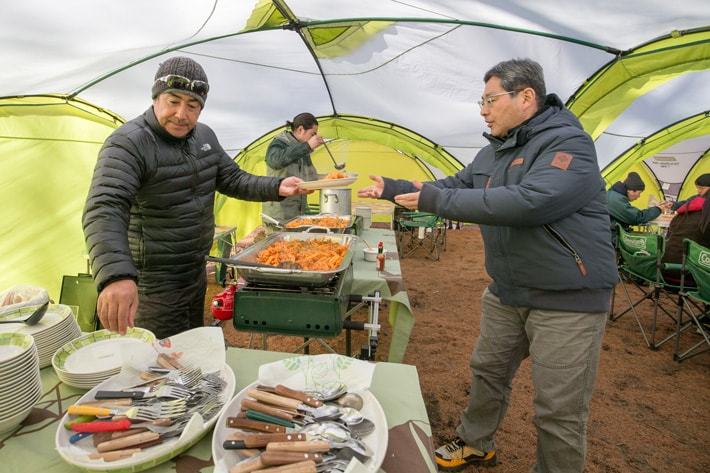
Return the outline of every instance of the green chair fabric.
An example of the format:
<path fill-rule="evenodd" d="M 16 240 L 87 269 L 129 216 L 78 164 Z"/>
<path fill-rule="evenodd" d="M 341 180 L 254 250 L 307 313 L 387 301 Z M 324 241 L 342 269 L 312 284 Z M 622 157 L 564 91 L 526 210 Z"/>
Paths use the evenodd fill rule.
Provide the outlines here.
<path fill-rule="evenodd" d="M 395 209 L 394 222 L 394 226 L 397 236 L 397 242 L 399 257 L 402 259 L 414 253 L 419 249 L 423 249 L 427 257 L 433 260 L 438 261 L 440 257 L 440 252 L 446 248 L 446 224 L 445 220 L 434 214 L 425 212 L 409 211 L 403 211 L 399 209 Z"/>
<path fill-rule="evenodd" d="M 78 324 L 83 332 L 91 332 L 96 331 L 99 327 L 99 320 L 97 314 L 96 307 L 98 295 L 95 283 L 91 275 L 84 273 L 76 275 L 64 275 L 62 279 L 61 289 L 59 303 L 75 307 L 79 309 L 75 314 Z"/>
<path fill-rule="evenodd" d="M 685 238 L 684 243 L 683 271 L 681 273 L 681 285 L 680 290 L 681 302 L 677 318 L 674 359 L 679 362 L 707 351 L 710 349 L 710 249 L 702 246 L 691 240 Z M 681 337 L 683 333 L 695 334 L 694 332 L 700 335 L 700 340 L 681 353 L 680 348 Z M 691 286 L 686 288 L 687 274 L 691 274 L 695 283 Z M 684 322 L 684 314 L 689 314 L 689 319 Z M 687 330 L 693 327 L 697 330 Z"/>
<path fill-rule="evenodd" d="M 610 321 L 615 321 L 627 313 L 631 312 L 636 321 L 647 346 L 654 350 L 674 337 L 676 333 L 671 333 L 656 342 L 656 335 L 659 310 L 668 316 L 676 324 L 676 309 L 680 304 L 680 299 L 678 295 L 679 287 L 668 283 L 663 279 L 662 270 L 664 266 L 661 262 L 665 248 L 665 242 L 662 236 L 653 232 L 631 232 L 626 230 L 621 226 L 617 224 L 617 236 L 616 240 L 620 279 L 629 307 L 618 313 L 611 312 Z M 650 328 L 646 329 L 635 309 L 646 300 L 653 304 L 653 312 Z M 626 284 L 636 287 L 641 293 L 641 297 L 633 302 Z"/>

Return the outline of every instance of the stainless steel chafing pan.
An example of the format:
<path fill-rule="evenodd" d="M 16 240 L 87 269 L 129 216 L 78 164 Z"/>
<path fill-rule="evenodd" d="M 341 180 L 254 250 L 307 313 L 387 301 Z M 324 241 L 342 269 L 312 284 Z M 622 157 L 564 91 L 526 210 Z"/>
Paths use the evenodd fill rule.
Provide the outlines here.
<path fill-rule="evenodd" d="M 297 233 L 291 232 L 283 232 L 272 234 L 230 259 L 210 258 L 210 260 L 222 262 L 235 267 L 240 275 L 248 282 L 273 285 L 314 287 L 326 285 L 332 279 L 347 268 L 351 263 L 353 251 L 352 247 L 356 237 L 348 234 Z M 268 266 L 257 262 L 257 254 L 272 244 L 281 241 L 308 240 L 310 239 L 328 239 L 347 246 L 347 251 L 338 267 L 329 271 L 312 271 Z"/>

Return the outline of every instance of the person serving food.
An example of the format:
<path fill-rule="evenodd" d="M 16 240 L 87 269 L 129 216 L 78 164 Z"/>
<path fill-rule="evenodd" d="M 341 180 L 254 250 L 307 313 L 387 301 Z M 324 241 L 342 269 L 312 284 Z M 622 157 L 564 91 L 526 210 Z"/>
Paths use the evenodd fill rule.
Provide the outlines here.
<path fill-rule="evenodd" d="M 324 143 L 324 139 L 318 135 L 318 120 L 310 113 L 304 112 L 295 116 L 292 121 L 286 121 L 288 129 L 284 131 L 275 137 L 268 147 L 265 158 L 268 176 L 283 177 L 296 176 L 305 181 L 310 181 L 318 179 L 318 173 L 311 159 L 311 153 Z M 264 214 L 282 223 L 298 216 L 306 214 L 307 206 L 307 195 L 296 195 L 277 202 L 265 203 L 262 208 Z"/>

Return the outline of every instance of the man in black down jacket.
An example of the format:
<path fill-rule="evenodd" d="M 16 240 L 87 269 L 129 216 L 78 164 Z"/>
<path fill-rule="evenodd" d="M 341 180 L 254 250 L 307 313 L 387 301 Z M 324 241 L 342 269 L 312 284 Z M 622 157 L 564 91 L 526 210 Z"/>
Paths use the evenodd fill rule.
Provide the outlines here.
<path fill-rule="evenodd" d="M 133 325 L 149 329 L 162 338 L 202 325 L 206 284 L 204 260 L 212 245 L 214 229 L 213 207 L 215 191 L 245 200 L 266 201 L 303 193 L 297 185 L 301 180 L 296 177 L 283 179 L 255 176 L 241 170 L 226 153 L 209 127 L 197 121 L 204 105 L 209 88 L 205 72 L 197 62 L 185 57 L 173 57 L 162 63 L 157 71 L 152 89 L 153 104 L 146 112 L 117 129 L 108 137 L 99 154 L 83 215 L 83 227 L 95 281 L 99 292 L 97 308 L 101 323 L 110 330 L 123 333 Z"/>
<path fill-rule="evenodd" d="M 556 95 L 546 95 L 542 69 L 535 61 L 524 59 L 501 62 L 486 73 L 484 93 L 479 105 L 491 133 L 484 135 L 491 143 L 480 151 L 472 163 L 454 176 L 423 184 L 372 176 L 375 184 L 358 192 L 360 196 L 387 198 L 407 207 L 431 212 L 452 220 L 479 223 L 484 241 L 487 271 L 494 280 L 482 296 L 481 331 L 471 361 L 473 375 L 469 403 L 460 420 L 456 438 L 435 451 L 439 471 L 456 471 L 470 464 L 489 466 L 496 464 L 494 435 L 506 411 L 514 375 L 522 360 L 531 356 L 535 415 L 538 438 L 535 472 L 583 472 L 586 443 L 586 423 L 598 362 L 602 335 L 613 289 L 618 277 L 610 234 L 605 192 L 592 140 Z"/>

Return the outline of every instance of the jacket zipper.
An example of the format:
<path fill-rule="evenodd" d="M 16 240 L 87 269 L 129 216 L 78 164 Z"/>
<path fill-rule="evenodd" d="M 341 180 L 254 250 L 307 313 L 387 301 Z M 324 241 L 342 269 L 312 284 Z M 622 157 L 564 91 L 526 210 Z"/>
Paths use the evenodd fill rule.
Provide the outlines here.
<path fill-rule="evenodd" d="M 579 270 L 582 275 L 586 277 L 588 273 L 585 265 L 583 261 L 579 255 L 573 247 L 555 230 L 550 226 L 550 225 L 546 224 L 542 227 L 571 254 L 574 258 Z"/>
<path fill-rule="evenodd" d="M 197 166 L 195 162 L 195 156 L 190 152 L 190 148 L 189 144 L 186 139 L 186 141 L 182 143 L 182 147 L 181 151 L 183 155 L 188 162 L 192 169 L 193 177 L 191 181 L 191 186 L 193 193 L 193 200 L 195 197 L 198 178 L 198 171 Z"/>

